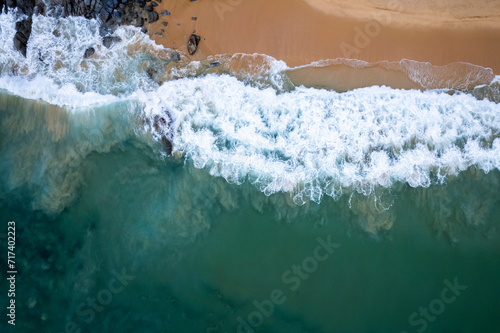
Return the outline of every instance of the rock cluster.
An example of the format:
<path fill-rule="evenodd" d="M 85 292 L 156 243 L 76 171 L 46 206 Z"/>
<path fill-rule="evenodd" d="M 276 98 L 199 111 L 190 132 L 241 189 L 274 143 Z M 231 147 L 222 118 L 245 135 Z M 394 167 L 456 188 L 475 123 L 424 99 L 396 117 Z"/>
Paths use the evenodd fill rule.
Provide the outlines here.
<path fill-rule="evenodd" d="M 102 23 L 101 35 L 106 35 L 120 25 L 133 25 L 137 27 L 143 27 L 146 22 L 152 23 L 158 20 L 158 14 L 154 9 L 155 6 L 148 5 L 146 0 L 133 1 L 131 0 L 52 0 L 56 2 L 60 1 L 61 5 L 64 10 L 64 15 L 83 16 L 87 18 L 94 18 L 100 20 Z"/>
<path fill-rule="evenodd" d="M 35 13 L 45 15 L 45 4 L 40 0 L 0 0 L 0 8 L 4 8 L 3 9 L 6 14 L 10 8 L 16 8 L 24 14 L 31 17 Z"/>
<path fill-rule="evenodd" d="M 38 14 L 56 17 L 77 16 L 83 16 L 89 19 L 97 19 L 102 23 L 100 29 L 103 46 L 109 48 L 115 43 L 120 42 L 120 38 L 112 35 L 114 30 L 120 25 L 133 25 L 137 27 L 142 27 L 144 32 L 148 32 L 143 28 L 146 22 L 152 23 L 158 20 L 159 16 L 155 9 L 162 0 L 153 1 L 149 0 L 51 0 L 50 5 L 46 5 L 40 0 L 0 0 L 0 8 L 7 12 L 12 8 L 17 8 L 19 12 L 28 16 L 16 23 L 16 32 L 13 42 L 15 48 L 26 58 L 27 46 L 31 31 L 33 14 Z M 154 129 L 160 134 L 162 143 L 167 155 L 171 155 L 173 150 L 172 144 L 173 136 L 171 130 L 173 118 L 168 110 L 163 110 L 162 115 L 154 118 Z M 192 55 L 196 52 L 201 37 L 192 33 L 188 41 L 188 52 Z M 84 59 L 92 57 L 97 50 L 93 47 L 88 47 L 82 55 Z M 154 68 L 149 68 L 145 71 L 151 80 L 155 80 L 158 73 Z M 181 56 L 178 52 L 172 51 L 171 60 L 175 62 L 181 61 Z M 62 33 L 56 28 L 52 33 L 58 38 Z M 169 17 L 171 13 L 165 10 L 160 14 Z M 168 23 L 164 21 L 162 26 L 167 27 Z"/>
<path fill-rule="evenodd" d="M 34 14 L 45 14 L 45 6 L 43 2 L 39 0 L 0 0 L 0 7 L 6 14 L 10 8 L 17 8 L 22 13 L 29 17 L 16 23 L 16 33 L 13 40 L 14 46 L 15 49 L 25 56 L 27 51 L 27 43 L 29 39 L 31 32 L 32 21 L 31 16 Z"/>
<path fill-rule="evenodd" d="M 41 0 L 0 0 L 0 6 L 6 13 L 11 8 L 16 8 L 22 13 L 28 16 L 28 19 L 21 21 L 16 24 L 16 34 L 13 41 L 16 49 L 26 56 L 27 42 L 31 33 L 31 15 L 38 14 L 58 17 L 73 16 L 83 16 L 90 19 L 94 18 L 102 22 L 100 33 L 104 38 L 111 37 L 111 39 L 104 40 L 105 46 L 109 47 L 112 43 L 116 41 L 111 35 L 114 30 L 120 25 L 132 25 L 143 28 L 143 32 L 147 32 L 144 26 L 146 22 L 152 23 L 158 20 L 159 16 L 155 9 L 158 5 L 154 0 L 148 6 L 148 1 L 144 0 L 135 1 L 131 0 L 51 0 L 50 5 L 46 6 Z"/>
<path fill-rule="evenodd" d="M 148 33 L 144 26 L 146 22 L 152 23 L 159 20 L 159 14 L 154 10 L 162 0 L 155 0 L 158 2 L 147 0 L 51 0 L 50 5 L 46 6 L 42 0 L 0 0 L 0 7 L 6 12 L 11 8 L 17 8 L 22 13 L 29 17 L 16 23 L 16 34 L 13 41 L 15 49 L 25 56 L 27 51 L 27 43 L 31 34 L 32 14 L 38 14 L 58 17 L 73 16 L 83 16 L 89 19 L 98 19 L 101 23 L 100 33 L 103 38 L 103 45 L 108 48 L 115 42 L 119 41 L 119 38 L 112 36 L 113 31 L 120 25 L 131 25 L 142 28 L 144 33 Z M 197 51 L 200 40 L 200 36 L 193 33 L 189 37 L 187 45 L 189 54 L 192 55 Z M 86 58 L 91 56 L 95 53 L 93 48 L 90 48 L 85 51 L 84 57 Z M 171 13 L 165 10 L 160 14 L 168 17 Z M 60 32 L 56 30 L 52 33 L 57 36 Z M 168 22 L 162 22 L 166 28 Z M 193 17 L 192 20 L 197 20 L 197 17 Z"/>

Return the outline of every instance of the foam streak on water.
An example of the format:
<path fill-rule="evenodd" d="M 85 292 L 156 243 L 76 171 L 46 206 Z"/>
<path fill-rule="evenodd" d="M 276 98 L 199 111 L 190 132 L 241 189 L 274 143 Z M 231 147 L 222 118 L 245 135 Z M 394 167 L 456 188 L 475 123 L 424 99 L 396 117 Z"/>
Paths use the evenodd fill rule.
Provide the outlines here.
<path fill-rule="evenodd" d="M 168 50 L 156 45 L 134 28 L 121 26 L 116 33 L 122 40 L 108 49 L 102 45 L 96 22 L 78 18 L 57 19 L 35 16 L 26 60 L 11 47 L 15 23 L 19 18 L 12 14 L 0 15 L 1 40 L 4 46 L 0 51 L 0 88 L 29 99 L 38 99 L 70 109 L 97 110 L 103 106 L 121 101 L 132 114 L 140 114 L 150 120 L 145 125 L 159 141 L 167 131 L 172 141 L 174 152 L 193 162 L 194 166 L 237 185 L 249 181 L 267 195 L 279 192 L 289 192 L 296 204 L 301 205 L 310 200 L 319 203 L 325 195 L 336 199 L 345 194 L 356 192 L 369 195 L 377 188 L 391 189 L 396 182 L 415 187 L 427 187 L 433 183 L 444 183 L 450 177 L 472 167 L 488 172 L 493 169 L 500 169 L 500 105 L 460 93 L 451 96 L 442 92 L 391 89 L 386 87 L 363 88 L 343 93 L 295 86 L 284 93 L 281 71 L 287 67 L 276 61 L 280 71 L 274 70 L 272 61 L 265 64 L 271 68 L 264 74 L 255 78 L 256 84 L 227 75 L 208 74 L 202 70 L 203 64 L 194 62 L 181 69 L 184 59 L 173 68 Z M 146 74 L 146 68 L 153 68 L 158 73 L 182 74 L 190 78 L 166 81 L 161 85 Z M 169 115 L 169 128 L 152 126 L 156 119 Z M 96 56 L 83 60 L 85 48 L 96 47 Z M 144 125 L 132 121 L 129 126 L 137 133 L 149 133 L 136 130 Z M 261 84 L 267 74 L 269 84 Z M 57 29 L 61 36 L 52 32 Z"/>
<path fill-rule="evenodd" d="M 192 159 L 196 167 L 205 168 L 214 176 L 222 176 L 229 182 L 239 184 L 248 179 L 268 195 L 279 191 L 292 192 L 296 203 L 301 204 L 308 199 L 319 202 L 324 194 L 337 198 L 345 187 L 369 194 L 375 186 L 390 187 L 395 182 L 404 182 L 413 187 L 426 187 L 435 182 L 444 182 L 447 176 L 454 175 L 472 166 L 487 171 L 500 168 L 499 105 L 488 101 L 479 101 L 468 95 L 450 96 L 442 93 L 395 90 L 383 87 L 364 88 L 342 94 L 323 90 L 298 88 L 289 93 L 278 94 L 272 89 L 261 90 L 247 86 L 228 76 L 208 76 L 203 78 L 165 83 L 155 94 L 142 96 L 149 112 L 155 114 L 165 108 L 175 116 L 174 149 Z"/>

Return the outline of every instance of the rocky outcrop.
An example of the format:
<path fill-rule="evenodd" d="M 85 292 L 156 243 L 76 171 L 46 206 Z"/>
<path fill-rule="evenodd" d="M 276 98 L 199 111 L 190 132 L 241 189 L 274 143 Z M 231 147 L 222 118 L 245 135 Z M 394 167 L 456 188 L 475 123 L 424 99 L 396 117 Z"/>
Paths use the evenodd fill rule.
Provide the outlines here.
<path fill-rule="evenodd" d="M 149 20 L 151 22 L 150 18 L 158 17 L 158 15 L 151 7 L 151 11 L 146 10 L 146 0 L 135 1 L 129 0 L 57 0 L 62 2 L 61 4 L 64 9 L 64 15 L 83 16 L 87 18 L 94 18 L 100 20 L 102 23 L 101 35 L 105 36 L 114 30 L 118 25 L 133 25 L 137 27 L 143 27 L 144 23 Z"/>
<path fill-rule="evenodd" d="M 19 12 L 28 16 L 28 18 L 20 21 L 16 23 L 16 33 L 13 39 L 14 48 L 20 52 L 24 56 L 26 56 L 27 50 L 27 45 L 31 32 L 32 21 L 31 16 L 36 13 L 37 14 L 45 14 L 45 7 L 44 3 L 39 0 L 0 0 L 0 8 L 4 8 L 3 9 L 6 14 L 11 8 L 17 8 Z"/>
<path fill-rule="evenodd" d="M 20 52 L 26 58 L 27 49 L 27 45 L 31 31 L 32 21 L 31 16 L 30 18 L 16 22 L 16 33 L 13 40 L 14 44 L 14 48 Z"/>
<path fill-rule="evenodd" d="M 9 8 L 17 8 L 24 14 L 28 16 L 32 16 L 35 12 L 41 14 L 45 14 L 45 6 L 43 2 L 39 0 L 0 0 L 0 7 L 3 7 L 5 12 L 8 12 Z"/>
<path fill-rule="evenodd" d="M 119 42 L 121 42 L 121 38 L 120 37 L 112 36 L 107 36 L 103 38 L 103 44 L 106 48 L 110 48 L 112 44 Z"/>
<path fill-rule="evenodd" d="M 148 18 L 150 23 L 156 22 L 159 18 L 158 14 L 153 10 L 148 13 Z"/>
<path fill-rule="evenodd" d="M 155 130 L 161 137 L 162 143 L 165 150 L 168 156 L 172 155 L 173 147 L 172 143 L 172 139 L 173 135 L 172 130 L 173 119 L 168 109 L 162 109 L 162 115 L 156 115 L 154 118 L 154 126 Z"/>
<path fill-rule="evenodd" d="M 116 37 L 111 36 L 114 30 L 120 25 L 131 25 L 142 28 L 146 22 L 155 22 L 160 18 L 154 7 L 158 4 L 151 5 L 147 5 L 148 1 L 144 0 L 135 1 L 131 0 L 51 0 L 50 5 L 46 6 L 41 0 L 0 0 L 0 8 L 3 8 L 6 13 L 12 8 L 17 8 L 19 12 L 28 16 L 28 19 L 21 21 L 16 24 L 16 34 L 13 41 L 15 49 L 26 56 L 28 39 L 31 33 L 31 16 L 34 14 L 39 14 L 57 17 L 74 16 L 82 16 L 91 19 L 96 19 L 102 22 L 100 33 L 103 38 L 103 43 L 106 47 L 110 47 L 114 42 L 117 42 Z M 143 28 L 143 32 L 148 32 Z M 56 30 L 54 34 L 59 33 Z"/>
<path fill-rule="evenodd" d="M 84 58 L 88 58 L 95 54 L 95 49 L 92 47 L 91 47 L 87 49 L 86 50 L 84 53 Z"/>

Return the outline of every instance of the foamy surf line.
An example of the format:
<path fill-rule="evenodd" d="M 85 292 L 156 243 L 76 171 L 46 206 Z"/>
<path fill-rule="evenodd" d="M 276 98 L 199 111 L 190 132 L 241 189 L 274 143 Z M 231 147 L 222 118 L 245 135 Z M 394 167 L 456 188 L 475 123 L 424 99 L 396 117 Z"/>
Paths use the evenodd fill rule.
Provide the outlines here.
<path fill-rule="evenodd" d="M 290 193 L 295 203 L 300 205 L 310 200 L 319 203 L 325 195 L 336 199 L 343 195 L 356 192 L 368 195 L 380 187 L 390 189 L 396 183 L 405 183 L 413 187 L 424 187 L 445 182 L 449 178 L 473 166 L 486 172 L 500 168 L 499 112 L 500 105 L 461 93 L 451 96 L 443 92 L 393 89 L 385 87 L 370 87 L 342 93 L 312 88 L 296 87 L 287 92 L 280 88 L 284 83 L 281 72 L 288 67 L 283 63 L 265 60 L 266 68 L 256 77 L 242 75 L 243 79 L 223 74 L 211 74 L 199 69 L 202 63 L 192 63 L 181 69 L 169 67 L 174 76 L 179 73 L 192 78 L 167 81 L 160 85 L 146 75 L 144 68 L 165 68 L 171 62 L 167 50 L 155 44 L 135 28 L 121 27 L 115 32 L 122 40 L 110 48 L 104 47 L 98 34 L 97 22 L 78 18 L 57 19 L 35 16 L 26 59 L 9 47 L 0 50 L 0 88 L 27 99 L 40 100 L 69 109 L 97 110 L 117 101 L 129 111 L 116 117 L 138 135 L 153 135 L 159 142 L 167 138 L 173 152 L 182 156 L 196 167 L 235 184 L 250 182 L 267 195 L 282 192 Z M 1 38 L 5 46 L 13 37 L 16 17 L 12 14 L 0 15 Z M 240 55 L 229 59 L 252 69 L 253 64 L 249 56 Z M 146 131 L 136 128 L 144 125 L 128 120 L 133 113 L 150 119 L 144 123 Z M 95 58 L 83 60 L 84 48 L 94 45 L 97 49 Z M 55 28 L 60 30 L 60 37 L 53 34 Z M 264 79 L 268 84 L 259 84 Z"/>
<path fill-rule="evenodd" d="M 456 175 L 470 167 L 476 167 L 486 172 L 500 168 L 499 105 L 488 101 L 479 101 L 465 94 L 451 96 L 444 93 L 396 90 L 384 87 L 362 88 L 343 94 L 309 88 L 298 88 L 288 93 L 278 94 L 272 89 L 263 90 L 247 86 L 231 76 L 211 76 L 165 83 L 156 93 L 140 96 L 150 117 L 169 115 L 172 119 L 173 149 L 193 161 L 195 167 L 207 169 L 211 175 L 225 178 L 228 182 L 238 184 L 248 181 L 268 195 L 279 192 L 291 192 L 296 204 L 304 204 L 308 199 L 319 203 L 324 195 L 337 198 L 347 189 L 370 195 L 375 187 L 390 188 L 394 182 L 404 182 L 413 187 L 426 187 L 433 183 L 444 183 L 448 176 Z"/>

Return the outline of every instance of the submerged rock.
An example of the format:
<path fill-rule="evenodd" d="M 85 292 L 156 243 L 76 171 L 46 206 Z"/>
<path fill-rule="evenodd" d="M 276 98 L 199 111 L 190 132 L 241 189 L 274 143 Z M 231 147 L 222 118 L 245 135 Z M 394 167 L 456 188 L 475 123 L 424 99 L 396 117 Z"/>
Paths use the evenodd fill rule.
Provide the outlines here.
<path fill-rule="evenodd" d="M 108 36 L 103 38 L 103 44 L 106 48 L 110 48 L 112 44 L 119 42 L 121 42 L 121 38 L 120 37 L 112 36 Z"/>
<path fill-rule="evenodd" d="M 84 58 L 88 58 L 93 55 L 95 54 L 95 49 L 93 47 L 89 47 L 88 50 L 87 48 L 84 54 Z"/>
<path fill-rule="evenodd" d="M 152 68 L 148 68 L 146 71 L 147 74 L 150 79 L 154 80 L 154 78 L 157 73 L 157 71 L 156 70 Z"/>
<path fill-rule="evenodd" d="M 162 112 L 164 116 L 156 115 L 154 119 L 154 127 L 157 133 L 159 133 L 161 136 L 162 143 L 165 150 L 169 156 L 172 155 L 173 148 L 172 143 L 172 132 L 171 128 L 172 124 L 172 117 L 169 111 L 164 109 Z"/>
<path fill-rule="evenodd" d="M 173 61 L 178 62 L 181 60 L 181 57 L 179 53 L 175 51 L 174 50 L 171 54 L 171 57 Z"/>
<path fill-rule="evenodd" d="M 189 54 L 192 55 L 196 52 L 199 44 L 200 38 L 201 37 L 195 34 L 191 34 L 189 38 L 187 46 Z"/>

